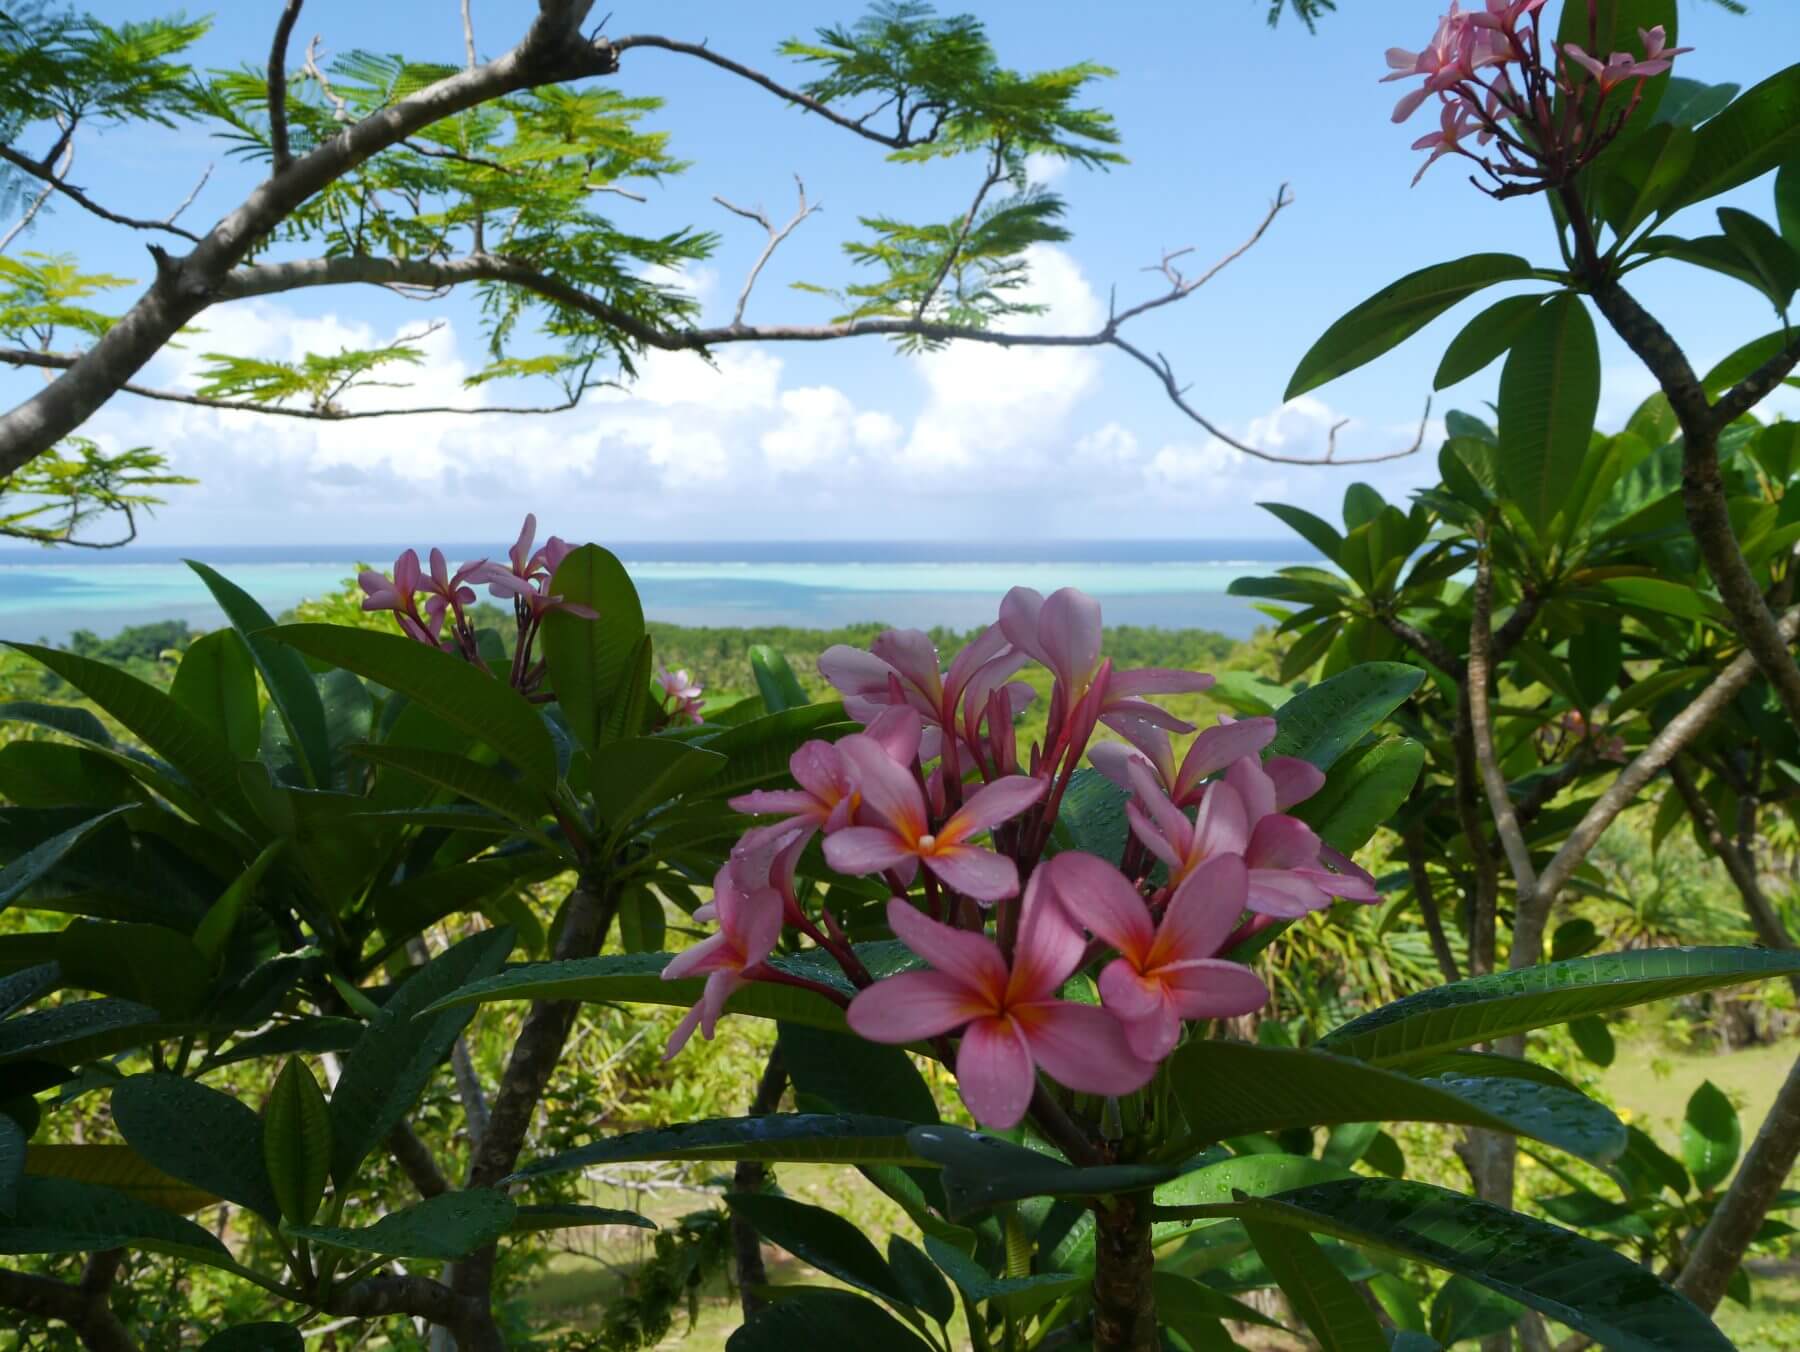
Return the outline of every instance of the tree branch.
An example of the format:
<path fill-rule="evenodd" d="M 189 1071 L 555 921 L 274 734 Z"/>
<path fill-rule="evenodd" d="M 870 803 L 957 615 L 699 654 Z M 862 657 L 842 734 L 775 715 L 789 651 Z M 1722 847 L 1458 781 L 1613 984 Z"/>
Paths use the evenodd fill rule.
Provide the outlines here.
<path fill-rule="evenodd" d="M 739 296 L 732 320 L 733 328 L 741 325 L 750 294 L 762 270 L 776 249 L 807 217 L 823 208 L 808 205 L 803 180 L 795 174 L 798 197 L 796 214 L 778 230 L 760 207 L 754 210 L 739 207 L 718 195 L 712 199 L 729 211 L 762 225 L 768 234 L 767 243 L 750 270 Z"/>
<path fill-rule="evenodd" d="M 1477 558 L 1467 682 L 1470 716 L 1469 720 L 1475 758 L 1499 840 L 1512 873 L 1518 897 L 1511 966 L 1536 964 L 1541 946 L 1541 932 L 1530 931 L 1530 919 L 1538 913 L 1532 905 L 1538 879 L 1495 748 L 1488 686 L 1493 678 L 1493 637 L 1491 619 L 1493 581 L 1491 552 L 1483 539 Z M 1521 955 L 1529 953 L 1529 959 L 1521 964 Z"/>
<path fill-rule="evenodd" d="M 1796 339 L 1730 390 L 1713 406 L 1714 422 L 1721 430 L 1751 410 L 1778 387 L 1800 364 L 1800 337 Z"/>
<path fill-rule="evenodd" d="M 1428 935 L 1433 953 L 1445 981 L 1451 983 L 1461 981 L 1462 975 L 1444 928 L 1440 911 L 1428 872 L 1424 839 L 1415 827 L 1404 835 L 1404 843 L 1410 880 Z"/>
<path fill-rule="evenodd" d="M 59 155 L 51 155 L 52 161 L 60 157 L 60 163 L 50 170 L 44 186 L 33 199 L 21 216 L 0 240 L 0 254 L 4 252 L 19 236 L 25 232 L 72 168 L 75 149 L 72 136 L 66 134 L 61 138 Z"/>
<path fill-rule="evenodd" d="M 761 1249 L 761 1236 L 749 1219 L 734 1210 L 730 1221 L 732 1242 L 743 1317 L 746 1322 L 771 1303 L 761 1289 L 767 1285 L 768 1276 Z M 770 1053 L 749 1111 L 749 1116 L 765 1116 L 776 1111 L 787 1085 L 787 1074 L 778 1044 Z M 767 1183 L 768 1169 L 761 1161 L 741 1159 L 734 1168 L 733 1191 L 739 1193 L 759 1193 Z"/>
<path fill-rule="evenodd" d="M 287 0 L 273 36 L 267 70 L 268 112 L 272 158 L 271 173 L 283 173 L 292 163 L 289 141 L 286 103 L 287 85 L 286 61 L 289 41 L 304 0 Z"/>
<path fill-rule="evenodd" d="M 160 230 L 197 243 L 202 238 L 169 220 L 151 220 L 128 217 L 105 208 L 86 195 L 84 191 L 65 182 L 54 171 L 7 145 L 0 143 L 0 159 L 45 182 L 49 190 L 62 194 L 91 213 L 108 222 L 142 230 Z"/>
<path fill-rule="evenodd" d="M 942 263 L 921 297 L 914 312 L 916 318 L 923 319 L 931 302 L 951 272 L 974 227 L 979 210 L 987 195 L 1005 176 L 1004 140 L 997 140 L 993 150 L 990 165 Z"/>
<path fill-rule="evenodd" d="M 138 1352 L 135 1340 L 110 1307 L 107 1299 L 124 1256 L 120 1249 L 93 1254 L 86 1263 L 79 1285 L 0 1268 L 0 1306 L 44 1319 L 54 1320 L 68 1325 L 89 1352 Z"/>
<path fill-rule="evenodd" d="M 1381 610 L 1374 617 L 1402 642 L 1428 661 L 1460 682 L 1466 679 L 1467 670 L 1466 663 L 1445 644 L 1390 612 Z"/>
<path fill-rule="evenodd" d="M 402 1122 L 391 1131 L 386 1141 L 390 1151 L 423 1200 L 448 1192 L 450 1186 L 440 1169 L 429 1148 L 408 1123 Z"/>

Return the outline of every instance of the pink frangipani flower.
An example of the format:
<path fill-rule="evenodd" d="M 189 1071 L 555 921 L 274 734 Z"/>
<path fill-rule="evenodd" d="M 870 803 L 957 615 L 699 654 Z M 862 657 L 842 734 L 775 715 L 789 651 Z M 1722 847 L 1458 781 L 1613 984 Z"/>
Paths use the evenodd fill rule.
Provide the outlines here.
<path fill-rule="evenodd" d="M 1199 866 L 1173 894 L 1158 925 L 1138 892 L 1116 868 L 1092 855 L 1067 851 L 1052 858 L 1040 871 L 1070 919 L 1115 949 L 1120 956 L 1103 969 L 1098 982 L 1104 1004 L 1121 1018 L 1133 1053 L 1146 1061 L 1159 1062 L 1175 1048 L 1184 1021 L 1237 1016 L 1262 1008 L 1270 996 L 1266 986 L 1249 968 L 1218 958 L 1247 904 L 1248 874 L 1241 857 L 1223 854 Z"/>
<path fill-rule="evenodd" d="M 1663 26 L 1659 25 L 1649 30 L 1639 29 L 1640 38 L 1645 48 L 1645 57 L 1640 60 L 1625 52 L 1614 52 L 1604 63 L 1574 43 L 1564 44 L 1564 53 L 1598 82 L 1601 93 L 1605 94 L 1629 80 L 1650 78 L 1664 73 L 1671 69 L 1674 57 L 1690 52 L 1692 48 L 1668 48 L 1666 32 Z"/>
<path fill-rule="evenodd" d="M 1121 788 L 1132 788 L 1126 767 L 1134 757 L 1150 765 L 1177 806 L 1188 807 L 1199 800 L 1203 782 L 1245 756 L 1256 756 L 1274 740 L 1278 730 L 1275 718 L 1262 717 L 1223 721 L 1200 732 L 1189 746 L 1178 770 L 1175 766 L 1173 747 L 1166 732 L 1155 726 L 1132 722 L 1118 728 L 1131 744 L 1103 743 L 1089 750 L 1089 761 Z"/>
<path fill-rule="evenodd" d="M 1056 994 L 1081 962 L 1084 942 L 1034 877 L 1025 897 L 1018 941 L 1011 969 L 997 946 L 985 937 L 930 920 L 901 897 L 889 900 L 887 916 L 891 932 L 933 969 L 903 973 L 878 982 L 859 993 L 846 1011 L 849 1025 L 860 1037 L 878 1043 L 904 1044 L 963 1030 L 955 1067 L 961 1096 L 978 1122 L 992 1129 L 1011 1129 L 1024 1117 L 1041 1072 L 1069 1089 L 1090 1094 L 1124 1095 L 1142 1088 L 1156 1072 L 1154 1064 L 1134 1054 L 1119 1020 L 1103 1008 L 1059 1000 Z"/>
<path fill-rule="evenodd" d="M 746 973 L 766 960 L 780 936 L 783 914 L 782 897 L 770 887 L 748 892 L 739 886 L 729 865 L 716 874 L 710 914 L 719 924 L 719 932 L 672 958 L 662 971 L 664 981 L 702 975 L 707 978 L 703 995 L 669 1037 L 664 1060 L 671 1059 L 681 1050 L 697 1027 L 711 1041 L 726 1000 L 749 980 Z"/>
<path fill-rule="evenodd" d="M 1017 895 L 1018 871 L 1012 859 L 968 843 L 971 838 L 1011 819 L 1035 804 L 1045 791 L 1043 780 L 1011 775 L 988 784 L 969 797 L 935 833 L 931 830 L 924 791 L 913 775 L 895 761 L 880 741 L 865 733 L 844 738 L 836 745 L 860 797 L 859 824 L 841 829 L 825 838 L 825 855 L 832 868 L 849 874 L 871 874 L 893 869 L 908 883 L 921 863 L 946 886 L 988 904 Z"/>
<path fill-rule="evenodd" d="M 832 832 L 852 823 L 856 800 L 853 779 L 837 747 L 821 739 L 805 742 L 789 758 L 789 769 L 798 789 L 757 790 L 730 798 L 729 805 L 737 812 L 759 815 L 785 814 L 780 822 L 748 831 L 739 843 L 739 849 L 757 848 L 765 839 L 772 840 L 799 831 L 808 839 L 822 829 Z"/>

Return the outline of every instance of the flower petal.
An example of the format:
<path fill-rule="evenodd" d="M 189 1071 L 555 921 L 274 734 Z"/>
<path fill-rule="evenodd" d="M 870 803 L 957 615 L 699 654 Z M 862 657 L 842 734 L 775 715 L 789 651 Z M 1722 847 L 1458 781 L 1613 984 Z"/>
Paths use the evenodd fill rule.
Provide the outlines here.
<path fill-rule="evenodd" d="M 727 967 L 735 969 L 741 965 L 741 959 L 735 946 L 728 935 L 722 932 L 714 934 L 674 956 L 662 970 L 662 979 L 671 981 L 709 973 Z"/>
<path fill-rule="evenodd" d="M 1277 756 L 1269 758 L 1262 763 L 1263 772 L 1274 782 L 1276 793 L 1276 810 L 1284 812 L 1289 808 L 1313 796 L 1325 785 L 1325 773 L 1309 762 L 1293 757 Z"/>
<path fill-rule="evenodd" d="M 1120 1018 L 1128 1020 L 1147 1018 L 1163 1003 L 1162 984 L 1160 980 L 1145 977 L 1134 964 L 1123 958 L 1112 960 L 1101 972 L 1097 983 L 1104 1006 L 1114 1011 Z"/>
<path fill-rule="evenodd" d="M 1251 869 L 1249 875 L 1248 908 L 1259 914 L 1285 918 L 1296 918 L 1324 908 L 1330 904 L 1330 898 L 1302 874 L 1285 870 Z"/>
<path fill-rule="evenodd" d="M 825 837 L 824 851 L 828 864 L 838 872 L 853 875 L 876 874 L 916 858 L 903 839 L 887 828 L 878 826 L 853 826 L 844 829 Z"/>
<path fill-rule="evenodd" d="M 920 856 L 922 864 L 949 887 L 980 902 L 996 902 L 1018 895 L 1019 887 L 1017 868 L 1013 860 L 980 847 L 952 844 Z"/>
<path fill-rule="evenodd" d="M 1013 1020 L 1006 1018 L 988 1018 L 971 1023 L 964 1033 L 958 1052 L 956 1066 L 959 1093 L 977 1122 L 990 1129 L 1007 1130 L 1017 1125 L 1024 1115 L 1037 1083 L 1032 1054 Z"/>
<path fill-rule="evenodd" d="M 1039 639 L 1039 625 L 1044 599 L 1035 589 L 1019 586 L 1009 590 L 1003 598 L 999 610 L 998 624 L 1007 640 L 1044 665 L 1050 665 Z"/>
<path fill-rule="evenodd" d="M 1119 1019 L 1101 1007 L 1056 1001 L 1021 1008 L 1017 1015 L 1034 1061 L 1049 1076 L 1067 1088 L 1086 1093 L 1114 1095 L 1130 1094 L 1145 1085 L 1155 1073 L 1155 1066 L 1132 1053 Z"/>
<path fill-rule="evenodd" d="M 1156 933 L 1155 942 L 1145 966 L 1157 967 L 1170 962 L 1214 958 L 1235 928 L 1248 902 L 1248 872 L 1241 857 L 1226 853 L 1209 859 L 1188 875 L 1171 898 Z"/>
<path fill-rule="evenodd" d="M 1258 756 L 1273 740 L 1279 727 L 1273 717 L 1256 717 L 1221 724 L 1202 730 L 1190 745 L 1175 781 L 1175 796 L 1179 799 L 1188 790 L 1245 757 Z"/>
<path fill-rule="evenodd" d="M 1008 987 L 1008 1003 L 1051 998 L 1081 963 L 1087 944 L 1050 885 L 1043 867 L 1033 873 L 1021 901 L 1021 920 Z"/>
<path fill-rule="evenodd" d="M 936 969 L 962 984 L 973 996 L 985 1000 L 988 1010 L 998 1010 L 1008 975 L 1006 964 L 997 946 L 983 936 L 933 921 L 903 898 L 890 898 L 886 913 L 890 930 L 905 946 Z"/>
<path fill-rule="evenodd" d="M 1045 781 L 1031 776 L 1015 775 L 1001 778 L 977 790 L 945 824 L 939 838 L 958 843 L 1015 817 L 1036 803 L 1043 795 L 1047 786 Z"/>
<path fill-rule="evenodd" d="M 1051 671 L 1071 687 L 1071 695 L 1088 680 L 1099 662 L 1103 637 L 1100 603 L 1076 588 L 1061 588 L 1046 599 L 1038 617 L 1038 637 Z"/>
<path fill-rule="evenodd" d="M 914 841 L 927 830 L 926 808 L 921 788 L 913 775 L 892 760 L 883 743 L 865 734 L 856 734 L 845 738 L 836 745 L 867 812 L 873 813 L 908 841 Z"/>
<path fill-rule="evenodd" d="M 1241 797 L 1229 783 L 1216 782 L 1208 786 L 1197 811 L 1193 831 L 1194 844 L 1190 857 L 1207 858 L 1220 854 L 1243 854 L 1249 839 L 1249 828 L 1244 804 Z"/>
<path fill-rule="evenodd" d="M 870 697 L 884 696 L 888 688 L 889 677 L 896 673 L 890 665 L 867 651 L 846 645 L 834 645 L 821 654 L 817 663 L 818 669 L 827 682 L 843 694 Z"/>
<path fill-rule="evenodd" d="M 1246 862 L 1254 869 L 1298 869 L 1318 866 L 1320 839 L 1311 828 L 1296 818 L 1280 814 L 1273 814 L 1258 820 L 1244 854 Z"/>
<path fill-rule="evenodd" d="M 1117 868 L 1090 853 L 1070 851 L 1056 855 L 1034 872 L 1033 883 L 1040 877 L 1069 918 L 1103 940 L 1135 965 L 1142 968 L 1155 938 L 1155 927 L 1144 899 Z"/>
<path fill-rule="evenodd" d="M 1172 1005 L 1182 1018 L 1187 1020 L 1237 1017 L 1262 1009 L 1269 999 L 1268 987 L 1257 974 L 1246 966 L 1222 960 L 1202 960 L 1165 975 L 1165 986 Z"/>
<path fill-rule="evenodd" d="M 893 763 L 910 770 L 911 765 L 920 758 L 925 727 L 919 712 L 907 705 L 889 705 L 869 721 L 864 734 L 879 743 Z"/>
<path fill-rule="evenodd" d="M 903 680 L 913 686 L 935 709 L 941 701 L 942 689 L 937 649 L 928 635 L 916 629 L 891 629 L 877 635 L 870 645 L 871 653 L 897 671 Z"/>
<path fill-rule="evenodd" d="M 803 790 L 756 790 L 730 798 L 727 803 L 737 812 L 754 815 L 786 814 L 819 815 L 820 805 L 815 795 Z"/>
<path fill-rule="evenodd" d="M 1158 1063 L 1169 1054 L 1180 1040 L 1182 1020 L 1170 1001 L 1159 999 L 1154 1008 L 1141 1018 L 1120 1018 L 1128 1046 L 1135 1057 L 1153 1064 Z"/>
<path fill-rule="evenodd" d="M 1109 702 L 1115 698 L 1124 699 L 1153 694 L 1199 693 L 1211 688 L 1215 683 L 1215 677 L 1210 674 L 1178 669 L 1146 668 L 1114 672 L 1108 683 L 1107 691 Z"/>
<path fill-rule="evenodd" d="M 1259 760 L 1253 757 L 1243 757 L 1233 763 L 1226 771 L 1225 782 L 1235 789 L 1242 800 L 1247 821 L 1253 825 L 1275 812 L 1277 795 L 1274 782 L 1264 771 Z"/>
<path fill-rule="evenodd" d="M 971 1020 L 991 1016 L 992 1008 L 973 998 L 967 986 L 940 971 L 911 971 L 888 977 L 858 992 L 845 1014 L 852 1031 L 870 1042 L 901 1044 L 932 1038 L 949 1032 Z"/>
<path fill-rule="evenodd" d="M 834 745 L 816 738 L 801 745 L 789 759 L 789 768 L 795 780 L 805 791 L 824 804 L 833 804 L 849 792 L 849 782 L 841 759 Z"/>

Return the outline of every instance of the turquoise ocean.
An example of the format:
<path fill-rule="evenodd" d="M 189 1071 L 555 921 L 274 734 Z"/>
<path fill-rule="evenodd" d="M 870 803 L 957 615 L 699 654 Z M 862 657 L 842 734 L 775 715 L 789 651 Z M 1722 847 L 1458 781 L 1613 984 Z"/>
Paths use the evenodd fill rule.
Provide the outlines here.
<path fill-rule="evenodd" d="M 1068 541 L 983 545 L 907 542 L 723 542 L 613 545 L 640 589 L 649 618 L 687 625 L 828 627 L 873 620 L 901 626 L 969 628 L 992 620 L 1002 593 L 1017 584 L 1045 591 L 1075 585 L 1101 599 L 1107 623 L 1216 630 L 1242 638 L 1265 620 L 1247 599 L 1226 595 L 1231 580 L 1300 560 L 1306 549 L 1288 541 Z M 360 560 L 391 567 L 394 546 L 134 547 L 104 554 L 18 549 L 0 551 L 0 639 L 61 642 L 77 628 L 106 636 L 128 625 L 180 618 L 202 629 L 219 625 L 223 618 L 183 557 L 196 557 L 221 571 L 257 598 L 273 614 L 342 585 Z M 473 557 L 504 557 L 504 546 L 446 549 L 454 563 Z"/>

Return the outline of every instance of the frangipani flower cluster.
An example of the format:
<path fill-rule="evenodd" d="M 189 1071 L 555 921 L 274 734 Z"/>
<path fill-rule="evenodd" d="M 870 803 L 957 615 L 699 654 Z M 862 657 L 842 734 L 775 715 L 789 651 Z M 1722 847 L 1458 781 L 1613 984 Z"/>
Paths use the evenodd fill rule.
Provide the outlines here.
<path fill-rule="evenodd" d="M 543 664 L 531 661 L 533 642 L 544 615 L 559 610 L 590 620 L 599 618 L 594 610 L 550 593 L 551 578 L 574 546 L 554 536 L 535 550 L 536 518 L 528 514 L 505 564 L 481 559 L 465 563 L 451 574 L 444 553 L 436 547 L 429 551 L 429 570 L 423 568 L 416 550 L 408 549 L 397 558 L 391 577 L 370 569 L 359 574 L 358 583 L 364 594 L 364 612 L 392 611 L 403 634 L 429 646 L 453 646 L 466 660 L 488 670 L 468 608 L 477 602 L 476 586 L 486 585 L 494 598 L 512 601 L 519 632 L 509 682 L 529 695 L 543 679 Z M 447 620 L 451 634 L 443 637 Z"/>
<path fill-rule="evenodd" d="M 1645 80 L 1670 71 L 1674 58 L 1693 49 L 1669 47 L 1663 26 L 1638 31 L 1643 55 L 1616 51 L 1604 60 L 1575 43 L 1546 43 L 1540 34 L 1545 0 L 1486 0 L 1467 12 L 1454 0 L 1423 50 L 1388 49 L 1386 81 L 1420 79 L 1423 83 L 1403 96 L 1394 110 L 1394 122 L 1405 122 L 1434 94 L 1440 100 L 1439 127 L 1416 141 L 1413 148 L 1432 152 L 1413 182 L 1441 158 L 1455 153 L 1472 161 L 1494 179 L 1493 196 L 1509 196 L 1557 188 L 1568 180 L 1612 142 L 1640 104 Z"/>
<path fill-rule="evenodd" d="M 944 667 L 926 634 L 886 631 L 865 651 L 837 646 L 821 656 L 820 667 L 862 729 L 835 742 L 808 741 L 790 759 L 794 788 L 756 791 L 731 800 L 737 810 L 766 819 L 745 832 L 715 881 L 715 902 L 695 915 L 718 931 L 667 966 L 667 979 L 706 975 L 705 995 L 669 1041 L 672 1057 L 698 1027 L 707 1036 L 733 992 L 752 980 L 807 985 L 845 1004 L 850 1029 L 871 1042 L 930 1046 L 955 1068 L 964 1102 L 984 1126 L 1011 1128 L 1046 1089 L 1039 1076 L 1073 1092 L 1118 1097 L 1146 1087 L 1191 1022 L 1253 1013 L 1269 998 L 1261 978 L 1228 954 L 1264 926 L 1324 908 L 1335 898 L 1374 901 L 1373 881 L 1286 811 L 1318 791 L 1325 779 L 1310 763 L 1262 755 L 1277 734 L 1273 718 L 1223 722 L 1196 735 L 1178 760 L 1174 739 L 1196 730 L 1150 697 L 1204 691 L 1213 678 L 1183 670 L 1117 671 L 1103 655 L 1100 606 L 1074 589 L 1047 597 L 1021 587 L 1007 594 L 997 618 Z M 809 870 L 876 880 L 889 894 L 879 916 L 917 964 L 877 982 L 867 973 L 832 906 L 802 904 L 795 877 L 808 850 Z M 1101 772 L 1129 794 L 1130 839 L 1118 860 L 1054 842 L 1059 813 L 1078 772 Z M 849 1000 L 777 956 L 785 934 L 831 953 L 857 992 Z M 1052 677 L 1044 738 L 1020 752 L 1014 719 L 1036 696 L 1019 674 L 1034 661 Z M 1127 740 L 1092 742 L 1102 725 Z"/>

